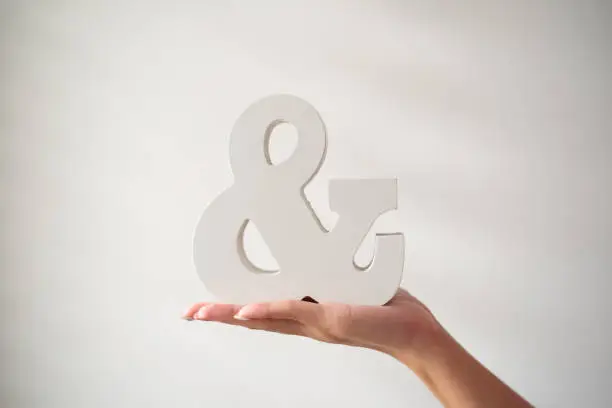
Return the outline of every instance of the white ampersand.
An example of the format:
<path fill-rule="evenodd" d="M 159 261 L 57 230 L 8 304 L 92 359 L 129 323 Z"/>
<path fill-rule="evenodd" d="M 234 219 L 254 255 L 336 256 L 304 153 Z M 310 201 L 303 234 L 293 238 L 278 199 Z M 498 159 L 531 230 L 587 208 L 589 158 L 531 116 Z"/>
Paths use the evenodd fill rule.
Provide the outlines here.
<path fill-rule="evenodd" d="M 332 180 L 329 185 L 330 207 L 340 215 L 336 226 L 329 232 L 324 230 L 305 198 L 303 189 L 317 173 L 323 162 L 327 146 L 325 126 L 317 111 L 306 101 L 291 95 L 275 95 L 260 100 L 249 107 L 238 119 L 232 131 L 230 141 L 230 160 L 236 182 L 206 208 L 196 228 L 194 240 L 194 262 L 198 273 L 208 290 L 221 301 L 241 304 L 284 299 L 300 299 L 308 295 L 320 302 L 335 302 L 369 305 L 381 305 L 391 299 L 400 285 L 404 261 L 404 238 L 401 233 L 376 235 L 375 258 L 365 270 L 355 265 L 354 256 L 375 220 L 383 213 L 397 208 L 397 184 L 395 179 L 365 180 Z M 254 222 L 278 263 L 279 271 L 272 273 L 259 270 L 251 264 L 244 253 L 241 238 L 248 220 Z M 298 133 L 297 147 L 289 160 L 273 166 L 267 158 L 266 147 L 271 130 L 282 121 L 294 125 Z"/>

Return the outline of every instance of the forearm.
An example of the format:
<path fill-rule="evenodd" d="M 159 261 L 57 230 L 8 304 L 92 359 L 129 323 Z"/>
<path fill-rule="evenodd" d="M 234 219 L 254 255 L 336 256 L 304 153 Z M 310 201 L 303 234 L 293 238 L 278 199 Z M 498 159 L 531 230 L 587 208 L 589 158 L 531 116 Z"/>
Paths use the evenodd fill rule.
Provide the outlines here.
<path fill-rule="evenodd" d="M 430 337 L 428 343 L 416 352 L 406 353 L 401 350 L 393 353 L 396 358 L 412 369 L 446 408 L 526 408 L 532 406 L 475 359 L 449 335 L 441 330 Z"/>

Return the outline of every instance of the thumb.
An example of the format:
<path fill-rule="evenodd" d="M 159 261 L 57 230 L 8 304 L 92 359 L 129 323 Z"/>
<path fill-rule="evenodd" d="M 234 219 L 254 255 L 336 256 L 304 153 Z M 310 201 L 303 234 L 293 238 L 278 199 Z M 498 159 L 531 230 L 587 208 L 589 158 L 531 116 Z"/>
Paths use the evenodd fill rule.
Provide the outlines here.
<path fill-rule="evenodd" d="M 234 317 L 239 320 L 272 319 L 295 320 L 307 325 L 316 324 L 319 314 L 320 305 L 308 302 L 296 300 L 284 300 L 282 301 L 250 304 L 243 307 L 238 311 Z"/>

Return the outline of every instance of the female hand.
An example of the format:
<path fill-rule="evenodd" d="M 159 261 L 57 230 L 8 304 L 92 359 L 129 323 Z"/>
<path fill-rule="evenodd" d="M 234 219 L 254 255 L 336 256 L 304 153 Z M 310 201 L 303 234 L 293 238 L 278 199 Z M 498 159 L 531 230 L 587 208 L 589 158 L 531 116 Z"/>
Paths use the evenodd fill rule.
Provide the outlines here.
<path fill-rule="evenodd" d="M 377 350 L 396 356 L 401 353 L 403 361 L 417 355 L 430 341 L 433 336 L 443 330 L 431 313 L 421 302 L 401 288 L 392 300 L 384 306 L 364 306 L 329 303 L 316 303 L 307 301 L 293 300 L 251 304 L 243 306 L 230 304 L 208 303 L 195 303 L 185 312 L 184 319 L 192 320 L 213 321 L 255 329 L 294 335 L 306 336 L 319 341 L 363 347 Z"/>
<path fill-rule="evenodd" d="M 450 336 L 437 321 L 427 307 L 401 288 L 392 300 L 384 306 L 363 306 L 291 300 L 243 305 L 201 303 L 193 304 L 182 317 L 189 320 L 213 321 L 255 329 L 309 337 L 320 341 L 368 348 L 384 352 L 394 357 L 413 370 L 445 407 L 452 408 L 470 407 L 475 408 L 526 408 L 532 406 L 475 359 Z"/>

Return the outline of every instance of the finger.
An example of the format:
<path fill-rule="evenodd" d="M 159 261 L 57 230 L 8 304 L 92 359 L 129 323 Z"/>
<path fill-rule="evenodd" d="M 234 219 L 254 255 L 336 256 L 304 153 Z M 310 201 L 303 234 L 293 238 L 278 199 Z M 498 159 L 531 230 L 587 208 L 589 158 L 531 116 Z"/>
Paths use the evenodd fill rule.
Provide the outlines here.
<path fill-rule="evenodd" d="M 245 327 L 250 329 L 292 335 L 304 335 L 303 326 L 298 322 L 290 320 L 266 319 L 262 320 L 240 320 L 234 319 L 225 323 L 237 326 Z"/>
<path fill-rule="evenodd" d="M 197 320 L 216 321 L 221 321 L 232 320 L 234 315 L 240 310 L 241 306 L 232 304 L 207 304 L 201 307 L 192 317 Z"/>
<path fill-rule="evenodd" d="M 193 315 L 195 320 L 220 322 L 221 323 L 244 327 L 251 329 L 295 335 L 301 335 L 303 332 L 301 323 L 291 320 L 269 319 L 251 320 L 235 317 L 236 313 L 240 310 L 241 306 L 229 304 L 206 304 Z"/>
<path fill-rule="evenodd" d="M 271 319 L 292 320 L 300 322 L 306 325 L 316 324 L 320 311 L 321 306 L 318 304 L 296 300 L 286 300 L 275 302 L 250 304 L 243 307 L 238 311 L 235 317 L 238 319 L 254 320 L 259 319 Z"/>
<path fill-rule="evenodd" d="M 194 304 L 185 310 L 182 316 L 183 319 L 189 320 L 193 320 L 194 318 L 194 314 L 198 312 L 201 308 L 211 303 L 209 302 L 199 302 Z"/>

